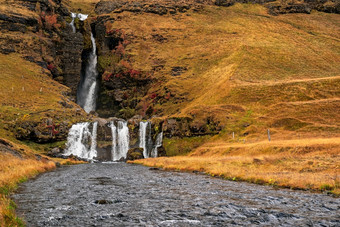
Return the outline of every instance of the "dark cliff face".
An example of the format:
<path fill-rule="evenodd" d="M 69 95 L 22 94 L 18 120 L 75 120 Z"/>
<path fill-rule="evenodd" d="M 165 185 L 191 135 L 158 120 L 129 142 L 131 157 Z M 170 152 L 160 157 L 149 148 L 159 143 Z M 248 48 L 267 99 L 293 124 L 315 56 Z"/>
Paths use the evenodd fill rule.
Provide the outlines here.
<path fill-rule="evenodd" d="M 117 13 L 127 12 L 142 13 L 151 13 L 160 15 L 183 13 L 191 9 L 197 10 L 202 9 L 203 5 L 212 5 L 214 1 L 212 0 L 189 0 L 167 1 L 159 1 L 155 0 L 143 1 L 139 0 L 135 1 L 127 0 L 119 1 L 121 0 L 113 0 L 109 1 L 101 1 L 95 6 L 95 11 L 98 15 L 110 13 L 112 12 Z"/>
<path fill-rule="evenodd" d="M 81 69 L 82 65 L 81 54 L 83 50 L 83 35 L 80 33 L 65 32 L 61 35 L 62 40 L 59 45 L 59 49 L 58 53 L 61 57 L 61 65 L 63 73 L 63 83 L 71 89 L 71 94 L 74 98 L 76 95 L 77 89 L 80 79 Z"/>
<path fill-rule="evenodd" d="M 70 12 L 64 4 L 60 1 L 50 1 L 46 0 L 38 1 L 32 1 L 19 1 L 14 3 L 8 3 L 6 11 L 0 13 L 0 28 L 3 35 L 13 33 L 11 40 L 7 37 L 0 42 L 0 52 L 6 54 L 14 52 L 23 55 L 26 60 L 37 63 L 39 66 L 49 70 L 53 78 L 59 82 L 71 88 L 70 97 L 75 100 L 77 86 L 80 79 L 81 67 L 81 56 L 84 44 L 83 39 L 83 35 L 78 32 L 73 34 L 69 24 L 70 16 Z M 11 12 L 11 4 L 14 9 L 18 3 L 23 8 L 22 13 Z M 24 41 L 21 36 L 29 37 L 33 37 L 33 41 Z M 23 35 L 17 35 L 18 31 Z"/>
<path fill-rule="evenodd" d="M 97 108 L 96 112 L 102 117 L 111 117 L 113 116 L 128 119 L 139 113 L 137 105 L 146 94 L 152 81 L 147 72 L 143 72 L 133 67 L 130 60 L 130 55 L 125 50 L 133 37 L 129 37 L 124 31 L 118 28 L 109 27 L 113 20 L 112 18 L 105 16 L 101 17 L 99 16 L 94 24 L 94 31 L 96 38 L 96 42 L 98 50 L 98 70 L 101 80 L 99 94 L 97 101 Z"/>

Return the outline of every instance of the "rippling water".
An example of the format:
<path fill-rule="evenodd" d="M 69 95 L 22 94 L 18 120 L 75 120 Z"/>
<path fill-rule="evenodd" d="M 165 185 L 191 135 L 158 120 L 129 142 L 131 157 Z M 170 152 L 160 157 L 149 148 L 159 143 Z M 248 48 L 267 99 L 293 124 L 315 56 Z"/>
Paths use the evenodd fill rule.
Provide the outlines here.
<path fill-rule="evenodd" d="M 17 194 L 13 196 L 18 205 L 18 214 L 24 218 L 28 226 L 243 226 L 247 225 L 276 226 L 340 226 L 340 200 L 325 195 L 285 190 L 276 190 L 270 187 L 227 181 L 203 175 L 195 174 L 154 170 L 146 167 L 119 163 L 108 164 L 98 163 L 63 167 L 51 172 L 42 175 L 36 179 L 22 184 Z"/>

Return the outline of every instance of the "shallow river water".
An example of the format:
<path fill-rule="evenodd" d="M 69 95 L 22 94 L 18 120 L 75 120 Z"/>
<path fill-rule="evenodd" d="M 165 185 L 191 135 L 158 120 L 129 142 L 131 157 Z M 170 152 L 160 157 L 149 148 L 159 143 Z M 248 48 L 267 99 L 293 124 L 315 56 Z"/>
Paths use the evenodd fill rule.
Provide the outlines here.
<path fill-rule="evenodd" d="M 51 172 L 42 175 L 35 179 L 22 184 L 17 193 L 13 197 L 18 206 L 17 213 L 24 218 L 28 226 L 254 226 L 258 225 L 265 226 L 340 226 L 340 200 L 325 195 L 286 190 L 276 190 L 270 187 L 228 181 L 210 177 L 205 175 L 154 170 L 146 167 L 121 163 L 97 163 L 63 167 Z"/>

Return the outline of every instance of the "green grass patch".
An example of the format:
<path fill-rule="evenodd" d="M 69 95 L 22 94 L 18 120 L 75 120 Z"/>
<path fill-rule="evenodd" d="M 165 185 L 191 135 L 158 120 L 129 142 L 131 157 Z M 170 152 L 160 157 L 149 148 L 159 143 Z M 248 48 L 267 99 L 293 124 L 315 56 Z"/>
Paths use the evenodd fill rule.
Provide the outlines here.
<path fill-rule="evenodd" d="M 190 137 L 178 138 L 180 137 L 168 138 L 164 138 L 163 143 L 163 145 L 166 151 L 166 155 L 169 156 L 185 155 L 201 145 L 208 141 L 211 137 L 212 136 L 208 135 L 206 136 Z"/>

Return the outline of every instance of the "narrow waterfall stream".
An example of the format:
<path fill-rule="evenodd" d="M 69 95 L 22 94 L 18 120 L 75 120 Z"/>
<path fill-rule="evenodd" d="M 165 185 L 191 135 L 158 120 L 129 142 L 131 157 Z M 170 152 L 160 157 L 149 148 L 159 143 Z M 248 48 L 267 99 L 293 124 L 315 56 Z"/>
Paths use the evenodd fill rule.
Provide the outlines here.
<path fill-rule="evenodd" d="M 153 148 L 151 153 L 151 157 L 158 157 L 158 148 L 162 146 L 163 138 L 163 132 L 162 132 L 158 134 L 156 140 L 154 148 Z"/>
<path fill-rule="evenodd" d="M 70 24 L 72 28 L 73 33 L 77 32 L 76 31 L 76 28 L 74 24 L 75 19 L 78 18 L 79 18 L 80 21 L 85 21 L 88 17 L 88 15 L 79 13 L 75 13 L 71 12 L 71 16 L 72 20 L 70 23 Z"/>
<path fill-rule="evenodd" d="M 73 33 L 77 32 L 76 31 L 75 24 L 74 26 L 74 21 L 77 16 L 77 14 L 75 13 L 71 13 L 72 22 L 71 20 L 70 24 L 72 28 Z"/>
<path fill-rule="evenodd" d="M 139 145 L 142 149 L 143 147 L 143 154 L 144 158 L 149 158 L 149 148 L 152 142 L 151 139 L 151 123 L 149 122 L 145 122 L 141 121 L 139 125 L 139 135 L 140 141 Z"/>
<path fill-rule="evenodd" d="M 97 67 L 97 63 L 96 44 L 95 39 L 92 33 L 91 34 L 92 50 L 88 57 L 88 60 L 85 68 L 85 72 L 82 78 L 81 79 L 78 89 L 77 96 L 77 104 L 78 104 L 88 113 L 95 110 L 96 109 L 97 87 L 97 80 L 98 74 Z"/>

